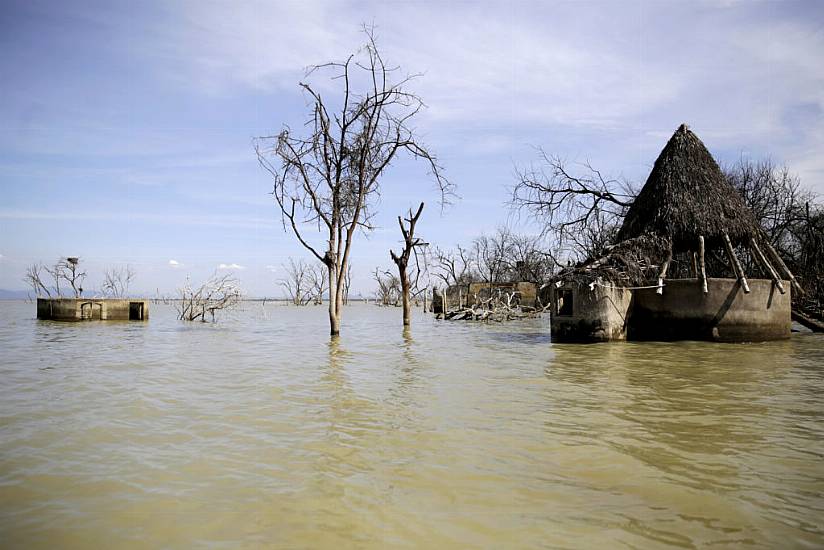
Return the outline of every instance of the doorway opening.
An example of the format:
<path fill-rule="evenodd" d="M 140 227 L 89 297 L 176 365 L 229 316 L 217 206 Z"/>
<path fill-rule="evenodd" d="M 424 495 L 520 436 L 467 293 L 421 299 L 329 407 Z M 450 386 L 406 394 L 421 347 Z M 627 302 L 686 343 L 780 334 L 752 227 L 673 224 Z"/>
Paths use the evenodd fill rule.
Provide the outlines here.
<path fill-rule="evenodd" d="M 144 320 L 143 303 L 139 302 L 130 302 L 129 309 L 129 320 Z"/>

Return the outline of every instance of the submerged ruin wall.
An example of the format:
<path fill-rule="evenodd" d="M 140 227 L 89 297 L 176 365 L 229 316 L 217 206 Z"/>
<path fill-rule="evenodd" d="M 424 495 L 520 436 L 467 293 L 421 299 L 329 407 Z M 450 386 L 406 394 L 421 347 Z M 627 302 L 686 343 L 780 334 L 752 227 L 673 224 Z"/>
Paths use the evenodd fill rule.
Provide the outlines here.
<path fill-rule="evenodd" d="M 148 320 L 149 310 L 148 300 L 138 299 L 111 299 L 89 298 L 37 298 L 37 318 L 43 320 L 68 321 L 99 320 Z"/>
<path fill-rule="evenodd" d="M 627 336 L 627 324 L 632 298 L 632 292 L 626 288 L 596 285 L 591 288 L 588 284 L 569 283 L 559 288 L 552 285 L 550 294 L 552 306 L 550 323 L 552 340 L 560 342 L 592 342 L 618 340 L 625 340 Z"/>
<path fill-rule="evenodd" d="M 443 290 L 433 289 L 433 313 L 440 313 L 469 306 L 479 301 L 487 300 L 493 294 L 498 292 L 511 294 L 516 293 L 517 304 L 524 306 L 535 307 L 538 296 L 538 288 L 535 283 L 527 282 L 502 283 L 474 282 L 469 284 L 453 285 Z M 447 303 L 445 308 L 443 302 L 443 293 L 445 293 Z"/>
<path fill-rule="evenodd" d="M 779 292 L 771 279 L 748 279 L 750 292 L 746 294 L 736 279 L 718 278 L 708 278 L 708 293 L 704 294 L 699 279 L 667 279 L 662 295 L 656 294 L 655 289 L 644 289 L 635 291 L 628 338 L 635 340 L 707 340 L 729 342 L 763 341 L 789 338 L 791 334 L 791 306 L 790 283 L 784 280 L 785 294 Z"/>
<path fill-rule="evenodd" d="M 707 280 L 708 293 L 704 293 L 700 279 L 667 279 L 661 295 L 652 287 L 631 290 L 606 286 L 568 283 L 552 291 L 551 337 L 556 342 L 592 342 L 614 340 L 703 340 L 729 342 L 764 341 L 789 338 L 791 334 L 791 292 L 781 294 L 771 279 L 749 279 L 750 292 L 746 294 L 737 279 L 711 278 Z M 789 282 L 785 282 L 785 288 L 790 288 Z"/>

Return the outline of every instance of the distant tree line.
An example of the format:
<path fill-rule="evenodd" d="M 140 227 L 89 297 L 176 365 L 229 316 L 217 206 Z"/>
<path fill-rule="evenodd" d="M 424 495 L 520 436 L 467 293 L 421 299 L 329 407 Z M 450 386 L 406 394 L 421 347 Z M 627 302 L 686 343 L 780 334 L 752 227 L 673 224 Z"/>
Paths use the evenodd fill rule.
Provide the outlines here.
<path fill-rule="evenodd" d="M 310 304 L 319 305 L 323 304 L 323 297 L 330 287 L 327 267 L 319 262 L 308 262 L 302 259 L 289 258 L 289 263 L 282 265 L 284 275 L 279 279 L 278 283 L 292 304 L 298 306 L 304 306 Z M 351 264 L 348 264 L 342 278 L 342 305 L 347 304 L 351 279 Z"/>
<path fill-rule="evenodd" d="M 558 263 L 554 254 L 550 251 L 541 235 L 529 235 L 517 233 L 502 225 L 492 235 L 482 235 L 473 239 L 468 246 L 456 245 L 450 249 L 436 248 L 434 252 L 433 264 L 433 274 L 445 286 L 464 285 L 472 282 L 497 283 L 530 282 L 541 285 L 554 273 Z"/>

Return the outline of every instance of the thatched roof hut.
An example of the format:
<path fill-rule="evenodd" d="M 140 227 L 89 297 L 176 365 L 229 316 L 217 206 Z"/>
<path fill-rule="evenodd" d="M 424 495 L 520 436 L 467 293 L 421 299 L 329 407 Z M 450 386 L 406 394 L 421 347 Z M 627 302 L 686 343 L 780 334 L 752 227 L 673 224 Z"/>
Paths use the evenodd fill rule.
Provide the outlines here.
<path fill-rule="evenodd" d="M 705 251 L 715 249 L 728 258 L 730 268 L 746 292 L 750 292 L 743 267 L 735 252 L 736 248 L 747 250 L 754 260 L 774 282 L 783 295 L 784 289 L 781 280 L 786 277 L 800 291 L 794 277 L 763 234 L 756 219 L 737 191 L 726 179 L 715 160 L 701 141 L 686 125 L 681 124 L 659 155 L 643 188 L 630 207 L 614 243 L 602 257 L 590 259 L 575 268 L 564 270 L 556 279 L 589 282 L 601 278 L 623 286 L 643 285 L 655 280 L 662 286 L 674 254 L 691 258 L 694 277 L 701 279 L 706 293 Z"/>
<path fill-rule="evenodd" d="M 729 184 L 712 156 L 701 141 L 686 125 L 682 124 L 675 132 L 659 155 L 643 188 L 631 206 L 617 237 L 619 242 L 643 235 L 665 236 L 672 244 L 674 251 L 695 250 L 698 235 L 702 235 L 708 246 L 723 246 L 723 235 L 728 235 L 734 246 L 745 244 L 760 233 L 757 222 L 737 191 Z"/>
<path fill-rule="evenodd" d="M 680 125 L 659 155 L 644 187 L 630 206 L 615 241 L 599 256 L 563 270 L 549 287 L 549 301 L 553 306 L 551 325 L 552 338 L 561 341 L 591 341 L 633 339 L 700 339 L 734 341 L 766 340 L 790 337 L 790 297 L 785 290 L 786 278 L 800 291 L 798 284 L 761 229 L 756 219 L 734 187 L 728 182 L 706 147 L 686 125 Z M 768 279 L 747 280 L 744 265 L 753 272 L 757 269 Z M 742 262 L 738 257 L 748 257 L 752 261 Z"/>

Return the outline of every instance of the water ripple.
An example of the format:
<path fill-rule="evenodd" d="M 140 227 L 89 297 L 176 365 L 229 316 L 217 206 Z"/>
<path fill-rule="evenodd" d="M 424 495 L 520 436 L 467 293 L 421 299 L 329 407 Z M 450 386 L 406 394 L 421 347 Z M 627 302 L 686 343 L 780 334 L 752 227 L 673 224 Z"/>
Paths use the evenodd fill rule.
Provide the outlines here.
<path fill-rule="evenodd" d="M 329 342 L 324 309 L 252 304 L 216 325 L 178 323 L 169 307 L 153 304 L 149 323 L 68 323 L 36 322 L 31 304 L 0 301 L 0 538 L 7 547 L 106 546 L 193 547 L 550 547 L 554 548 L 743 546 L 771 548 L 824 546 L 824 410 L 824 338 L 809 335 L 771 344 L 623 343 L 583 346 L 550 343 L 547 319 L 498 324 L 440 322 L 416 312 L 411 330 L 401 329 L 399 309 L 359 305 L 347 307 L 343 337 Z"/>

